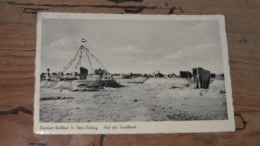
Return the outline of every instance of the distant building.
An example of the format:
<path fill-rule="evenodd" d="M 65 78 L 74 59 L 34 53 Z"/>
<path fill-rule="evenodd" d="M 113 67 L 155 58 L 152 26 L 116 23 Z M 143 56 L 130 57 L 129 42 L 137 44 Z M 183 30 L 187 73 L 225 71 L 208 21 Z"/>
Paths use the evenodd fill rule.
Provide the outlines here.
<path fill-rule="evenodd" d="M 48 76 L 44 73 L 42 73 L 40 77 L 41 80 L 46 80 L 46 76 Z"/>
<path fill-rule="evenodd" d="M 217 79 L 224 80 L 224 74 L 217 74 L 215 78 Z"/>
<path fill-rule="evenodd" d="M 164 76 L 164 74 L 163 74 L 159 72 L 160 73 L 155 74 L 155 77 L 159 78 L 163 78 Z"/>
<path fill-rule="evenodd" d="M 216 74 L 212 73 L 210 74 L 211 78 L 215 78 L 216 76 Z"/>
<path fill-rule="evenodd" d="M 176 77 L 176 76 L 173 72 L 172 74 L 168 74 L 168 77 L 171 78 Z"/>
<path fill-rule="evenodd" d="M 207 89 L 209 88 L 210 80 L 211 76 L 210 71 L 204 69 L 200 67 L 198 68 L 193 68 L 194 83 L 196 84 L 196 88 L 200 88 L 198 87 L 202 88 Z"/>
<path fill-rule="evenodd" d="M 187 71 L 180 71 L 180 77 L 183 78 L 192 78 L 192 76 L 191 72 Z"/>

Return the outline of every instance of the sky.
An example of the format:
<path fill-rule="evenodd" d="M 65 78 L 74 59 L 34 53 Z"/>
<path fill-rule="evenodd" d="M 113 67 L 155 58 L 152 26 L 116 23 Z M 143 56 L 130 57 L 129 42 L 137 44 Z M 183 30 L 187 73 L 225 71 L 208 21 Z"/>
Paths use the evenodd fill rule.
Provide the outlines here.
<path fill-rule="evenodd" d="M 44 18 L 42 22 L 41 67 L 41 72 L 46 72 L 47 68 L 50 68 L 50 72 L 61 72 L 68 62 L 73 58 L 81 44 L 82 37 L 88 41 L 82 44 L 91 51 L 104 65 L 110 73 L 152 73 L 158 70 L 162 73 L 167 74 L 174 73 L 178 75 L 180 71 L 192 71 L 192 67 L 201 67 L 214 73 L 223 73 L 222 55 L 218 22 L 214 20 L 126 20 L 107 20 L 85 19 L 48 19 Z M 82 63 L 82 67 L 89 68 L 87 57 L 83 54 Z M 74 71 L 74 66 L 67 71 Z"/>

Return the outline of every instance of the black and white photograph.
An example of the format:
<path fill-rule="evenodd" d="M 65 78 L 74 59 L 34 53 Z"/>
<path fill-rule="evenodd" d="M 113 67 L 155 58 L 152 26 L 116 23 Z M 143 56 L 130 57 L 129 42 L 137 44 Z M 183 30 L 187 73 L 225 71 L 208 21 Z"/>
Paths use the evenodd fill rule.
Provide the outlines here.
<path fill-rule="evenodd" d="M 34 124 L 35 133 L 63 134 L 114 133 L 159 133 L 229 131 L 234 131 L 234 123 L 231 84 L 229 69 L 224 17 L 219 15 L 200 16 L 146 15 L 98 14 L 38 13 L 37 32 L 36 71 Z"/>

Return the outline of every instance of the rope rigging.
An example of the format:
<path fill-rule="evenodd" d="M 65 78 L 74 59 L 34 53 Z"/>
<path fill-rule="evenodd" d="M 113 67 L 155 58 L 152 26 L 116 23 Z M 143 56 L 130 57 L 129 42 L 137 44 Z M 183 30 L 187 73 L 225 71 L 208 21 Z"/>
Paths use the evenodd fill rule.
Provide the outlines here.
<path fill-rule="evenodd" d="M 106 69 L 103 64 L 99 61 L 99 59 L 94 56 L 89 50 L 89 49 L 84 47 L 87 51 L 96 61 L 96 62 L 100 64 L 102 68 L 106 70 Z"/>
<path fill-rule="evenodd" d="M 87 57 L 88 61 L 90 65 L 90 72 L 93 72 L 95 70 L 92 64 L 92 62 L 89 55 L 86 51 L 84 47 L 83 46 L 84 50 L 84 51 Z"/>
<path fill-rule="evenodd" d="M 87 60 L 87 62 L 85 62 L 89 65 L 86 69 L 89 69 L 90 72 L 93 73 L 96 71 L 94 70 L 101 69 L 106 71 L 106 69 L 99 59 L 95 56 L 93 55 L 95 54 L 91 53 L 89 49 L 82 45 L 81 45 L 74 56 L 67 64 L 63 69 L 63 72 L 66 72 L 74 63 L 75 65 L 74 69 L 77 70 L 77 69 L 82 67 L 82 59 L 84 52 L 85 52 Z M 94 65 L 95 62 L 98 65 Z M 84 39 L 85 40 L 84 42 L 86 42 L 86 40 Z M 75 63 L 76 60 L 76 65 Z M 82 41 L 83 42 L 83 38 Z"/>
<path fill-rule="evenodd" d="M 73 63 L 77 58 L 78 54 L 80 50 L 80 48 L 75 55 L 72 60 L 69 61 L 67 65 L 63 68 L 63 72 L 65 72 Z"/>
<path fill-rule="evenodd" d="M 77 63 L 75 67 L 75 69 L 77 69 L 79 65 L 81 68 L 81 59 L 82 53 L 82 49 L 80 49 L 81 51 L 80 50 L 80 55 Z"/>

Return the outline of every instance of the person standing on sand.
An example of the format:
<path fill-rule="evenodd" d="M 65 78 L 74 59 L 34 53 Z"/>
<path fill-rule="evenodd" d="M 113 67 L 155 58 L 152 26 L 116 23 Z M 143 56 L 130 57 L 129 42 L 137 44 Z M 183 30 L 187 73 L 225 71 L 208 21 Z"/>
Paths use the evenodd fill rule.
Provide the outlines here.
<path fill-rule="evenodd" d="M 99 75 L 100 81 L 103 77 L 103 70 L 102 72 L 101 68 L 99 68 Z"/>

